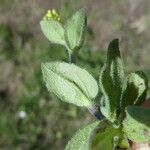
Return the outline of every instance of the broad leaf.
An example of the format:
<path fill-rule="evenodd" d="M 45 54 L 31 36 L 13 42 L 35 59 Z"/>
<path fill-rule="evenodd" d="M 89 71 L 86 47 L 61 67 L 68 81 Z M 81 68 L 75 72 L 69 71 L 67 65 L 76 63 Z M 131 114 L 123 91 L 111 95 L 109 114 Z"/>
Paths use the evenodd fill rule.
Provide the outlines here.
<path fill-rule="evenodd" d="M 65 36 L 66 42 L 69 48 L 69 49 L 74 50 L 78 50 L 82 46 L 84 39 L 85 32 L 86 26 L 86 16 L 85 11 L 86 10 L 82 9 L 78 11 L 67 21 L 67 22 L 65 26 Z"/>
<path fill-rule="evenodd" d="M 98 125 L 99 123 L 100 122 L 97 122 L 93 123 L 78 131 L 72 138 L 68 143 L 65 150 L 89 150 L 91 145 L 91 138 L 94 133 L 94 131 Z"/>
<path fill-rule="evenodd" d="M 123 124 L 124 126 L 125 131 L 129 139 L 135 142 L 140 143 L 150 143 L 150 109 L 134 106 L 128 106 L 126 109 L 126 118 Z"/>
<path fill-rule="evenodd" d="M 53 43 L 64 45 L 65 45 L 64 34 L 64 30 L 61 24 L 58 22 L 54 20 L 43 20 L 40 22 L 41 28 L 45 36 Z"/>
<path fill-rule="evenodd" d="M 140 71 L 137 72 L 129 74 L 126 80 L 124 85 L 122 97 L 121 102 L 121 106 L 122 110 L 129 105 L 137 104 L 141 104 L 146 99 L 146 95 L 148 88 L 148 81 L 144 73 Z"/>
<path fill-rule="evenodd" d="M 120 145 L 123 146 L 120 148 L 126 148 L 129 146 L 125 144 L 120 143 L 122 142 L 122 140 L 123 134 L 121 130 L 121 128 L 115 128 L 110 124 L 107 123 L 103 121 L 104 122 L 100 122 L 99 127 L 97 130 L 98 130 L 98 132 L 95 136 L 95 138 L 93 138 L 92 146 L 92 150 L 104 150 L 102 149 L 109 150 L 113 150 Z"/>
<path fill-rule="evenodd" d="M 42 70 L 45 82 L 46 82 L 46 85 L 49 91 L 54 93 L 55 94 L 62 100 L 66 102 L 72 103 L 78 106 L 84 106 L 90 108 L 92 104 L 92 99 L 95 98 L 98 92 L 98 86 L 94 78 L 85 70 L 73 64 L 70 64 L 62 62 L 53 62 L 49 63 L 46 63 L 42 64 Z"/>
<path fill-rule="evenodd" d="M 124 77 L 124 72 L 122 62 L 120 55 L 119 48 L 119 43 L 118 39 L 114 39 L 109 45 L 107 53 L 107 58 L 104 66 L 101 71 L 100 76 L 99 82 L 101 90 L 104 96 L 101 108 L 102 108 L 102 112 L 110 121 L 114 122 L 118 115 L 117 112 L 120 106 L 120 100 L 122 88 L 122 84 Z"/>

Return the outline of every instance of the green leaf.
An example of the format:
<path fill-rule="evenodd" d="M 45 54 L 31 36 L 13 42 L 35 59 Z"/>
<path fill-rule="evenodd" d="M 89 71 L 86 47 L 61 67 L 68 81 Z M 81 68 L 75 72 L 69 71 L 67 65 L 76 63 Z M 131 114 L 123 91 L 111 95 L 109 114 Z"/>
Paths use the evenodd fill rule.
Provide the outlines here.
<path fill-rule="evenodd" d="M 98 127 L 99 122 L 95 122 L 78 131 L 72 138 L 68 143 L 65 149 L 66 150 L 89 150 L 91 145 L 91 141 L 90 141 L 95 129 L 96 129 L 97 125 Z"/>
<path fill-rule="evenodd" d="M 69 49 L 73 50 L 77 50 L 80 49 L 83 44 L 84 40 L 86 26 L 87 22 L 86 20 L 87 20 L 86 16 L 85 11 L 86 10 L 82 9 L 78 11 L 67 21 L 67 22 L 65 26 L 65 39 L 67 44 L 69 48 Z"/>
<path fill-rule="evenodd" d="M 53 43 L 64 45 L 65 45 L 64 34 L 64 30 L 61 24 L 58 22 L 54 20 L 42 20 L 40 23 L 42 31 L 47 38 Z"/>
<path fill-rule="evenodd" d="M 134 73 L 129 74 L 126 80 L 124 85 L 122 97 L 121 102 L 121 107 L 123 111 L 128 105 L 139 104 L 143 103 L 144 102 L 146 98 L 146 94 L 148 89 L 148 81 L 145 74 L 143 72 L 139 71 Z"/>
<path fill-rule="evenodd" d="M 92 104 L 92 98 L 93 100 L 96 96 L 98 92 L 98 87 L 97 83 L 93 77 L 85 70 L 73 64 L 70 64 L 62 62 L 53 62 L 49 63 L 46 63 L 42 64 L 42 70 L 44 79 L 46 83 L 46 85 L 49 91 L 54 93 L 55 94 L 63 101 L 67 102 L 72 103 L 78 106 L 84 106 L 90 108 Z"/>
<path fill-rule="evenodd" d="M 98 130 L 97 128 L 98 132 L 95 136 L 95 138 L 93 138 L 92 146 L 92 150 L 104 150 L 102 149 L 109 150 L 114 150 L 118 145 L 119 147 L 120 142 L 122 142 L 123 133 L 122 132 L 121 128 L 115 128 L 110 124 L 107 123 L 103 121 L 101 122 L 100 122 Z M 127 145 L 128 146 L 122 144 L 123 147 L 121 148 L 126 148 L 129 146 Z"/>
<path fill-rule="evenodd" d="M 100 74 L 99 84 L 104 97 L 103 97 L 102 101 L 101 110 L 103 114 L 107 118 L 111 121 L 114 122 L 118 116 L 120 114 L 117 114 L 118 110 L 120 106 L 120 100 L 122 88 L 122 84 L 124 77 L 124 72 L 122 62 L 120 55 L 119 48 L 119 43 L 118 39 L 114 39 L 109 45 L 107 53 L 107 58 L 103 68 Z"/>
<path fill-rule="evenodd" d="M 127 114 L 125 121 L 124 119 L 123 127 L 124 125 L 124 129 L 129 139 L 135 142 L 140 143 L 150 143 L 150 109 L 146 108 L 139 107 L 135 106 L 128 106 L 126 109 L 126 116 Z"/>

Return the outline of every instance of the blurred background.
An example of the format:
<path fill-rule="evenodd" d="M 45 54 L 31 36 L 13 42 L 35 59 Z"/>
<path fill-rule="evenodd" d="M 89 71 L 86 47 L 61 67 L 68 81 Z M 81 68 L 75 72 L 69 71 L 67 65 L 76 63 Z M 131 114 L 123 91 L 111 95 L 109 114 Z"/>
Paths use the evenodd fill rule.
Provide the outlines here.
<path fill-rule="evenodd" d="M 90 71 L 93 76 L 98 79 L 99 72 L 105 58 L 105 54 L 108 44 L 113 38 L 120 38 L 120 48 L 124 62 L 126 73 L 138 70 L 142 70 L 150 77 L 150 1 L 148 0 L 63 0 L 0 0 L 0 149 L 5 150 L 63 150 L 67 142 L 78 128 L 83 126 L 95 120 L 88 112 L 86 109 L 77 107 L 73 105 L 61 102 L 52 94 L 48 93 L 43 82 L 40 66 L 41 62 L 45 62 L 53 60 L 62 60 L 66 61 L 67 57 L 64 48 L 60 46 L 51 44 L 44 36 L 40 29 L 39 23 L 47 11 L 47 9 L 51 9 L 54 8 L 59 11 L 63 22 L 73 14 L 77 10 L 83 7 L 87 8 L 88 22 L 88 29 L 85 42 L 78 57 L 78 65 Z"/>

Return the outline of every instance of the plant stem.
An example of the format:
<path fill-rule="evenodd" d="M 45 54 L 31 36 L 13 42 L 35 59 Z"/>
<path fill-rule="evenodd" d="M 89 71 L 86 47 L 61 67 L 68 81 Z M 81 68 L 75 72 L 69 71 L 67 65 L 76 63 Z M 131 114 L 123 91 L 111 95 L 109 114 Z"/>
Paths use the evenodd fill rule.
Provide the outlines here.
<path fill-rule="evenodd" d="M 67 50 L 68 52 L 68 62 L 71 63 L 72 63 L 72 55 L 69 50 Z"/>
<path fill-rule="evenodd" d="M 76 61 L 77 53 L 76 51 L 71 52 L 73 51 L 69 49 L 70 48 L 66 46 L 67 51 L 68 55 L 68 62 L 70 63 L 74 63 L 75 65 Z"/>
<path fill-rule="evenodd" d="M 99 109 L 97 107 L 93 106 L 92 108 L 88 108 L 89 111 L 94 117 L 95 115 L 96 119 L 101 120 L 103 118 L 102 114 L 101 114 Z"/>
<path fill-rule="evenodd" d="M 71 63 L 72 63 L 72 53 L 69 47 L 66 45 L 66 49 L 68 56 L 68 62 Z"/>

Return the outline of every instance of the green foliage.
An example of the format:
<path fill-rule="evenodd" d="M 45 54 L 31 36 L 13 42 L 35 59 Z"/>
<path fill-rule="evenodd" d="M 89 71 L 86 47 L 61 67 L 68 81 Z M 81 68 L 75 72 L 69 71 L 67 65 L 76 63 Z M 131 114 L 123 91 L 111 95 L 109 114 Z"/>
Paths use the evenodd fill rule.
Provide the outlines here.
<path fill-rule="evenodd" d="M 118 144 L 121 142 L 122 136 L 122 132 L 121 128 L 115 128 L 111 125 L 113 124 L 108 123 L 105 119 L 104 121 L 100 122 L 99 128 L 97 130 L 99 131 L 95 136 L 92 143 L 92 150 L 100 150 L 105 148 L 105 150 L 112 150 L 116 148 L 117 148 Z"/>
<path fill-rule="evenodd" d="M 141 104 L 145 101 L 148 88 L 148 81 L 144 73 L 140 71 L 133 73 L 131 73 L 128 75 L 126 80 L 124 84 L 122 97 L 121 100 L 121 105 L 123 112 L 124 110 L 124 108 L 129 105 L 140 104 Z"/>
<path fill-rule="evenodd" d="M 78 0 L 74 1 L 66 0 L 61 1 L 51 0 L 46 2 L 40 1 L 1 0 L 0 3 L 0 57 L 0 135 L 0 149 L 13 150 L 27 149 L 32 150 L 63 150 L 67 142 L 68 138 L 72 136 L 76 129 L 89 121 L 93 117 L 83 108 L 77 107 L 61 101 L 59 103 L 56 96 L 48 93 L 44 84 L 40 67 L 40 63 L 43 62 L 58 60 L 66 61 L 67 59 L 64 46 L 52 44 L 44 38 L 36 24 L 43 13 L 43 8 L 48 8 L 48 6 L 57 6 L 59 14 L 61 15 L 61 23 L 65 23 L 68 18 L 72 15 L 75 9 L 86 5 L 90 9 L 88 18 L 90 22 L 87 29 L 86 39 L 76 59 L 76 64 L 82 68 L 84 68 L 98 79 L 101 66 L 103 65 L 105 54 L 104 48 L 107 40 L 111 39 L 113 34 L 121 35 L 121 46 L 124 62 L 126 65 L 126 73 L 134 72 L 142 69 L 148 78 L 150 79 L 150 67 L 149 50 L 150 46 L 149 37 L 149 18 L 150 14 L 148 5 L 149 1 L 137 1 L 137 8 L 141 6 L 138 3 L 142 4 L 142 9 L 146 10 L 141 12 L 141 9 L 137 9 L 133 12 L 132 23 L 130 20 L 129 13 L 122 13 L 122 9 L 116 10 L 114 8 L 120 8 L 121 5 L 126 5 L 129 1 L 117 1 L 120 3 L 115 3 L 110 0 L 109 6 L 106 0 L 94 2 Z M 26 112 L 26 118 L 20 119 L 19 114 L 20 110 Z M 136 22 L 142 22 L 144 32 L 137 33 L 141 28 Z M 101 95 L 101 90 L 96 98 L 97 106 L 99 106 L 99 102 Z M 139 14 L 142 18 L 142 20 L 137 18 L 135 14 Z M 130 25 L 124 24 L 124 17 Z M 128 7 L 126 7 L 124 12 L 128 12 Z M 150 91 L 149 89 L 147 99 L 149 96 Z M 103 131 L 99 130 L 98 133 Z M 96 19 L 96 21 L 91 21 Z M 108 31 L 108 26 L 110 27 Z"/>
<path fill-rule="evenodd" d="M 57 21 L 50 19 L 52 20 L 43 20 L 40 22 L 41 28 L 45 36 L 53 43 L 64 45 L 65 45 L 64 34 L 64 30 L 61 24 Z"/>
<path fill-rule="evenodd" d="M 117 119 L 118 115 L 117 113 L 120 105 L 120 99 L 122 88 L 122 84 L 124 77 L 124 72 L 121 58 L 120 57 L 119 47 L 119 43 L 118 39 L 114 39 L 109 45 L 107 53 L 107 58 L 104 66 L 100 74 L 99 85 L 100 83 L 100 88 L 104 96 L 104 98 L 101 104 L 101 110 L 104 115 L 110 120 L 113 122 Z"/>
<path fill-rule="evenodd" d="M 73 64 L 69 64 L 61 62 L 52 62 L 50 63 L 46 63 L 42 64 L 42 70 L 45 82 L 49 91 L 55 93 L 61 100 L 72 103 L 78 106 L 84 106 L 90 108 L 92 107 L 92 99 L 95 98 L 98 92 L 98 86 L 94 78 L 85 70 L 80 68 Z"/>
<path fill-rule="evenodd" d="M 97 103 L 96 97 L 98 94 L 98 86 L 95 80 L 86 70 L 82 69 L 71 62 L 70 58 L 71 55 L 75 55 L 74 51 L 79 50 L 83 43 L 86 25 L 86 17 L 85 12 L 82 8 L 71 17 L 67 22 L 62 33 L 63 39 L 65 36 L 65 45 L 68 51 L 69 55 L 70 64 L 64 62 L 60 62 L 42 63 L 42 69 L 44 80 L 49 91 L 54 93 L 56 95 L 63 101 L 68 102 L 74 104 L 78 106 L 82 106 L 87 107 L 90 112 L 98 119 L 101 118 L 99 110 L 100 107 L 102 114 L 108 119 L 103 121 L 94 123 L 88 126 L 83 129 L 78 131 L 68 144 L 65 150 L 87 150 L 91 149 L 96 150 L 105 148 L 107 150 L 127 149 L 129 147 L 128 138 L 136 142 L 141 142 L 150 143 L 150 123 L 148 119 L 149 113 L 150 115 L 150 110 L 133 106 L 128 107 L 130 105 L 139 105 L 145 101 L 148 88 L 148 81 L 144 73 L 139 71 L 134 73 L 129 74 L 125 81 L 123 63 L 120 55 L 119 46 L 119 40 L 117 39 L 113 40 L 108 46 L 106 62 L 101 70 L 99 80 L 100 91 L 101 99 L 99 96 L 99 103 Z M 45 32 L 51 33 L 50 30 L 51 30 L 47 25 L 47 29 Z M 99 123 L 99 128 L 96 133 L 94 132 L 96 127 Z M 56 39 L 53 35 L 54 39 L 58 40 L 56 35 Z M 60 42 L 55 42 L 51 40 L 51 42 L 58 43 Z M 127 107 L 126 111 L 126 116 L 125 113 L 125 108 Z"/>
<path fill-rule="evenodd" d="M 125 132 L 130 140 L 134 141 L 138 143 L 150 143 L 150 118 L 149 120 L 150 114 L 150 109 L 140 107 L 136 106 L 129 106 L 126 108 L 126 112 L 127 118 L 125 120 L 123 125 L 124 125 Z"/>
<path fill-rule="evenodd" d="M 99 121 L 98 121 L 96 122 L 95 122 L 85 127 L 84 128 L 79 130 L 72 138 L 67 145 L 65 149 L 66 150 L 89 150 L 91 146 L 91 138 L 93 134 L 93 133 L 98 125 L 99 123 Z"/>
<path fill-rule="evenodd" d="M 60 18 L 59 16 L 55 17 L 52 15 L 53 10 L 54 12 L 55 13 L 53 14 L 58 15 L 55 10 L 54 11 L 53 9 L 51 13 L 50 9 L 42 21 L 40 22 L 41 28 L 44 34 L 52 43 L 64 45 L 66 47 L 68 55 L 68 60 L 70 64 L 72 61 L 72 54 L 77 52 L 82 46 L 84 41 L 85 32 L 86 28 L 86 23 L 87 21 L 85 11 L 86 10 L 82 9 L 77 12 L 69 19 L 67 21 L 63 29 L 63 25 L 59 22 Z M 47 19 L 48 18 L 50 19 Z"/>
<path fill-rule="evenodd" d="M 85 11 L 86 10 L 82 9 L 78 11 L 77 11 L 67 22 L 65 25 L 65 37 L 67 45 L 69 48 L 70 49 L 74 51 L 75 50 L 76 50 L 80 49 L 83 44 L 85 34 L 86 26 L 86 16 Z"/>

